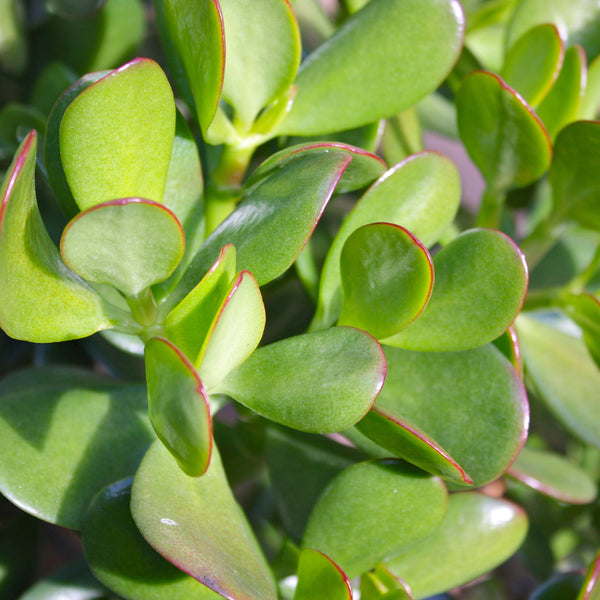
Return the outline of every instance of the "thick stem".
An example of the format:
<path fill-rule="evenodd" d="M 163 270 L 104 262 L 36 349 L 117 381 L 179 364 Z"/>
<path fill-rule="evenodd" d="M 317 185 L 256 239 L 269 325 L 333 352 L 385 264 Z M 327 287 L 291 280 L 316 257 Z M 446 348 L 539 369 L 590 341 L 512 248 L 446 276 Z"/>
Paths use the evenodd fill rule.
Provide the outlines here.
<path fill-rule="evenodd" d="M 133 316 L 136 321 L 145 328 L 150 328 L 156 324 L 158 316 L 158 309 L 153 295 L 150 289 L 146 288 L 136 295 L 126 297 L 127 302 L 131 310 Z"/>
<path fill-rule="evenodd" d="M 476 223 L 477 227 L 485 227 L 495 229 L 499 229 L 501 222 L 502 212 L 505 204 L 506 194 L 488 187 L 483 194 L 479 211 L 477 216 Z"/>

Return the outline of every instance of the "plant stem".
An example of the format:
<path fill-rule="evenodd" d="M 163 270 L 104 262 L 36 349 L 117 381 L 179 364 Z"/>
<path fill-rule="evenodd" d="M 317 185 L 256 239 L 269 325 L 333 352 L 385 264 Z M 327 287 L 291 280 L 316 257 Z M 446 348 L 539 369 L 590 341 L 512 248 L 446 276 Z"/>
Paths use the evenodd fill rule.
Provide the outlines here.
<path fill-rule="evenodd" d="M 146 288 L 136 295 L 126 297 L 127 302 L 131 310 L 133 316 L 136 321 L 145 328 L 155 325 L 158 317 L 158 309 L 153 295 L 150 288 Z"/>
<path fill-rule="evenodd" d="M 479 211 L 477 216 L 476 223 L 477 227 L 485 227 L 495 229 L 500 227 L 502 212 L 505 204 L 506 194 L 487 186 L 482 197 Z"/>

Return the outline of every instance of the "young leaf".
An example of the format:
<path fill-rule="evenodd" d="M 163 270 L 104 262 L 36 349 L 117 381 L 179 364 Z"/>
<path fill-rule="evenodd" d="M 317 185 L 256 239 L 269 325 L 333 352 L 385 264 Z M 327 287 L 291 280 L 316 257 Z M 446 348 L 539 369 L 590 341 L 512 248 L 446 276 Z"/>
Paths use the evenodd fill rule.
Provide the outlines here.
<path fill-rule="evenodd" d="M 523 385 L 513 368 L 495 347 L 489 345 L 473 350 L 454 353 L 411 352 L 385 347 L 388 370 L 387 380 L 375 405 L 391 411 L 432 438 L 466 471 L 476 486 L 481 486 L 502 474 L 514 460 L 526 438 L 529 420 L 529 409 Z"/>
<path fill-rule="evenodd" d="M 298 583 L 294 596 L 294 600 L 353 600 L 352 587 L 346 575 L 331 559 L 321 552 L 307 548 L 300 553 L 298 572 Z"/>
<path fill-rule="evenodd" d="M 303 547 L 317 549 L 335 561 L 349 577 L 354 577 L 372 568 L 384 559 L 399 553 L 405 548 L 426 537 L 441 523 L 447 508 L 447 491 L 441 480 L 423 473 L 397 460 L 388 459 L 379 461 L 366 461 L 350 467 L 336 477 L 321 496 L 312 513 L 303 540 Z"/>
<path fill-rule="evenodd" d="M 362 10 L 350 17 L 342 27 L 302 64 L 295 82 L 298 91 L 290 112 L 280 126 L 279 133 L 298 135 L 314 135 L 354 128 L 394 115 L 409 107 L 438 87 L 455 63 L 461 50 L 464 26 L 464 16 L 457 0 L 377 0 L 371 2 Z"/>
<path fill-rule="evenodd" d="M 0 451 L 3 457 L 0 469 L 0 491 L 18 506 L 39 518 L 66 527 L 80 529 L 85 510 L 96 493 L 107 484 L 134 473 L 144 452 L 155 437 L 146 414 L 146 390 L 139 386 L 92 386 L 88 384 L 69 388 L 46 388 L 42 386 L 14 392 L 2 397 L 0 401 Z"/>
<path fill-rule="evenodd" d="M 500 75 L 507 85 L 516 90 L 530 106 L 535 108 L 546 95 L 552 86 L 558 75 L 562 66 L 565 53 L 564 44 L 555 25 L 548 23 L 533 27 L 521 36 L 506 54 L 504 65 Z"/>
<path fill-rule="evenodd" d="M 543 122 L 551 139 L 554 140 L 557 134 L 563 127 L 577 118 L 586 86 L 587 65 L 585 53 L 580 46 L 573 46 L 566 51 L 563 65 L 558 78 L 537 109 L 537 113 Z"/>
<path fill-rule="evenodd" d="M 219 0 L 225 29 L 226 57 L 222 96 L 234 109 L 235 120 L 239 122 L 243 129 L 249 129 L 261 109 L 282 94 L 292 83 L 299 65 L 301 48 L 299 30 L 291 7 L 287 0 L 255 0 L 251 3 L 241 0 Z"/>
<path fill-rule="evenodd" d="M 354 326 L 363 329 L 379 339 L 393 335 L 417 318 L 428 302 L 433 286 L 433 266 L 428 251 L 410 232 L 399 226 L 383 223 L 365 225 L 351 234 L 342 250 L 340 261 L 343 295 L 342 309 L 338 324 Z"/>
<path fill-rule="evenodd" d="M 145 349 L 145 358 L 150 420 L 159 438 L 175 458 L 182 470 L 191 477 L 203 475 L 209 466 L 213 443 L 212 436 L 212 423 L 207 396 L 202 382 L 191 364 L 173 344 L 161 338 L 153 338 L 147 342 Z"/>
<path fill-rule="evenodd" d="M 166 76 L 158 65 L 150 59 L 136 59 L 109 74 L 83 91 L 66 109 L 60 127 L 60 151 L 65 174 L 74 198 L 80 209 L 84 210 L 100 203 L 118 198 L 141 197 L 158 202 L 162 201 L 169 165 L 175 130 L 175 106 L 172 92 Z"/>
<path fill-rule="evenodd" d="M 505 192 L 513 188 L 523 187 L 539 179 L 549 166 L 552 152 L 550 140 L 543 124 L 523 99 L 499 77 L 492 73 L 477 71 L 465 77 L 456 98 L 457 116 L 460 136 L 471 158 L 481 172 L 489 187 L 498 192 Z"/>
<path fill-rule="evenodd" d="M 437 253 L 434 258 L 435 282 L 429 303 L 417 320 L 395 335 L 384 340 L 385 344 L 412 350 L 440 352 L 464 350 L 481 346 L 495 339 L 511 325 L 519 312 L 527 290 L 528 276 L 524 258 L 516 244 L 505 235 L 497 231 L 482 229 L 475 229 L 463 233 Z"/>
<path fill-rule="evenodd" d="M 116 593 L 131 600 L 147 600 L 150 596 L 155 600 L 222 600 L 222 597 L 180 570 L 159 555 L 144 539 L 135 525 L 130 512 L 131 478 L 113 484 L 101 491 L 94 499 L 85 515 L 82 531 L 82 539 L 86 557 L 96 578 Z"/>
<path fill-rule="evenodd" d="M 0 221 L 0 324 L 6 333 L 18 339 L 46 343 L 88 336 L 98 331 L 113 326 L 113 314 L 97 294 L 66 267 L 45 228 L 38 209 L 35 191 L 35 174 L 36 134 L 32 131 L 24 141 L 6 176 L 1 190 Z"/>
<path fill-rule="evenodd" d="M 341 327 L 289 338 L 259 349 L 239 367 L 233 371 L 217 386 L 216 391 L 228 394 L 247 407 L 273 421 L 302 431 L 318 433 L 331 433 L 346 429 L 362 418 L 372 405 L 385 380 L 385 361 L 380 345 L 364 331 L 348 327 Z"/>
<path fill-rule="evenodd" d="M 531 448 L 524 447 L 508 472 L 511 476 L 532 488 L 562 502 L 573 504 L 588 504 L 596 498 L 597 492 L 594 482 L 587 474 L 575 464 L 556 454 Z"/>
<path fill-rule="evenodd" d="M 453 163 L 442 155 L 434 152 L 425 152 L 410 157 L 387 172 L 364 194 L 342 225 L 329 251 L 322 272 L 317 311 L 311 327 L 315 329 L 327 327 L 333 324 L 339 316 L 342 301 L 340 263 L 341 251 L 348 237 L 361 226 L 377 222 L 388 222 L 406 228 L 427 247 L 435 243 L 454 217 L 459 205 L 461 193 L 459 173 Z"/>
<path fill-rule="evenodd" d="M 80 276 L 91 282 L 110 284 L 128 296 L 134 296 L 151 286 L 168 278 L 175 269 L 183 255 L 185 243 L 183 229 L 174 214 L 163 205 L 139 198 L 125 198 L 95 205 L 74 218 L 63 231 L 60 247 L 64 262 Z"/>
<path fill-rule="evenodd" d="M 149 450 L 135 476 L 132 490 L 131 509 L 135 523 L 148 543 L 170 562 L 222 596 L 239 600 L 276 600 L 277 594 L 273 579 L 259 546 L 242 511 L 236 502 L 228 485 L 218 452 L 214 449 L 208 471 L 202 478 L 190 478 L 182 472 L 162 444 L 156 442 Z"/>
<path fill-rule="evenodd" d="M 396 577 L 382 564 L 375 567 L 372 571 L 362 574 L 360 582 L 360 588 L 361 600 L 412 600 L 411 591 L 405 582 L 400 578 Z"/>
<path fill-rule="evenodd" d="M 405 579 L 416 598 L 425 598 L 464 584 L 486 573 L 508 559 L 519 547 L 523 541 L 528 527 L 527 516 L 523 510 L 510 502 L 473 492 L 450 495 L 448 511 L 441 525 L 425 540 L 419 541 L 385 564 L 391 572 Z"/>

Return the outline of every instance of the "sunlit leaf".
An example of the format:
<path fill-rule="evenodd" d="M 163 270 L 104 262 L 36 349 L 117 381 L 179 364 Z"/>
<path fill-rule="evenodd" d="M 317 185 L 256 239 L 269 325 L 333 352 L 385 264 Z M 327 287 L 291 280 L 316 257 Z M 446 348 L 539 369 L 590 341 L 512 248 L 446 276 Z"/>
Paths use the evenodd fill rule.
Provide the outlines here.
<path fill-rule="evenodd" d="M 298 583 L 293 600 L 352 600 L 352 587 L 344 572 L 330 559 L 324 554 L 318 551 L 307 548 L 300 553 L 298 572 Z"/>

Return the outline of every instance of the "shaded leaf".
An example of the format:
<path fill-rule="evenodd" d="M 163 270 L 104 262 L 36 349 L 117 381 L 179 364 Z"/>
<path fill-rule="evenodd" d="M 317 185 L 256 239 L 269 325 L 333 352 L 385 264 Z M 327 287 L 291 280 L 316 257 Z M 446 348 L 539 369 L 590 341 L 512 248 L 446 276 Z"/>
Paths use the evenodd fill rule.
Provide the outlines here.
<path fill-rule="evenodd" d="M 300 553 L 298 571 L 298 583 L 294 596 L 294 600 L 352 600 L 352 587 L 345 573 L 330 559 L 324 554 L 318 551 L 307 548 Z"/>

